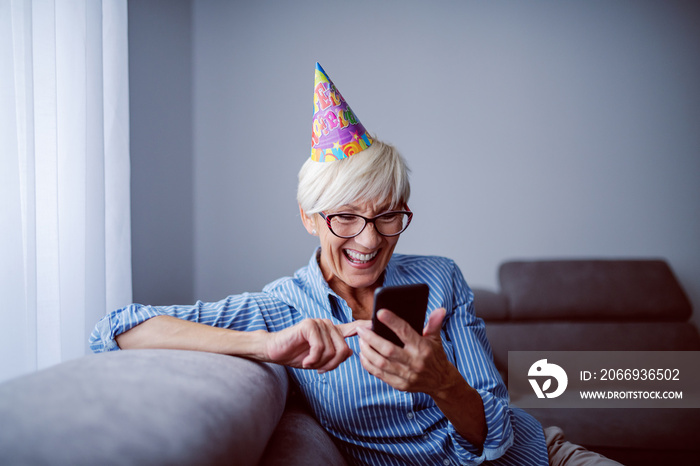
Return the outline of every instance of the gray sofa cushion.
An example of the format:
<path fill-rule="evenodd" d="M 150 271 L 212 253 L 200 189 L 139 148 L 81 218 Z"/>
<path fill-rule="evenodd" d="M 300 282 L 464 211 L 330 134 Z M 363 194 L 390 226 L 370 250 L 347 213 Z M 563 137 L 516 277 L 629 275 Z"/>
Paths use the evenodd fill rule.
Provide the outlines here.
<path fill-rule="evenodd" d="M 284 409 L 288 385 L 287 377 L 283 368 L 228 356 L 197 352 L 166 350 L 130 350 L 86 356 L 0 385 L 0 464 L 25 465 L 107 465 L 118 464 L 141 465 L 180 465 L 257 464 Z"/>
<path fill-rule="evenodd" d="M 508 320 L 509 316 L 508 305 L 508 301 L 504 294 L 481 288 L 473 288 L 474 298 L 475 314 L 486 321 L 503 321 Z"/>
<path fill-rule="evenodd" d="M 686 321 L 693 311 L 690 302 L 666 262 L 659 260 L 562 260 L 544 261 L 513 261 L 502 264 L 499 268 L 499 278 L 501 289 L 508 299 L 510 318 L 514 320 L 587 320 Z"/>
<path fill-rule="evenodd" d="M 486 333 L 493 350 L 495 364 L 501 373 L 507 373 L 508 351 L 700 351 L 700 337 L 696 328 L 690 323 L 670 322 L 653 324 L 634 322 L 626 323 L 604 322 L 595 323 L 591 322 L 489 322 L 486 326 Z"/>
<path fill-rule="evenodd" d="M 346 461 L 331 438 L 321 426 L 309 413 L 306 407 L 289 402 L 287 408 L 271 439 L 269 440 L 265 454 L 258 466 L 347 466 Z"/>
<path fill-rule="evenodd" d="M 539 408 L 526 410 L 545 426 L 556 425 L 564 430 L 567 440 L 577 444 L 584 445 L 596 451 L 603 447 L 631 448 L 646 451 L 651 458 L 653 450 L 668 451 L 685 451 L 693 461 L 680 463 L 652 462 L 640 464 L 696 464 L 700 442 L 700 431 L 697 427 L 697 420 L 700 414 L 700 410 L 692 408 L 671 408 L 667 409 L 655 408 Z"/>

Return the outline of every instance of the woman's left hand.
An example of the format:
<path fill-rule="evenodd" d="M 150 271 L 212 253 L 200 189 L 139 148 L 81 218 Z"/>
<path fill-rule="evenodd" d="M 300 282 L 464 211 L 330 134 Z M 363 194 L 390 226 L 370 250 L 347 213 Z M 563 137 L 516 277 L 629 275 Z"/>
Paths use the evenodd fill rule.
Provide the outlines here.
<path fill-rule="evenodd" d="M 395 332 L 404 344 L 403 348 L 397 346 L 366 328 L 358 327 L 357 332 L 360 338 L 360 357 L 362 365 L 367 371 L 398 390 L 410 392 L 422 392 L 431 396 L 439 408 L 452 423 L 459 434 L 481 450 L 487 434 L 487 427 L 482 399 L 478 392 L 466 382 L 455 366 L 449 362 L 443 348 L 440 333 L 446 311 L 441 308 L 432 312 L 421 336 L 414 331 L 407 322 L 387 310 L 381 310 L 377 318 Z"/>
<path fill-rule="evenodd" d="M 442 323 L 446 313 L 445 309 L 440 308 L 431 313 L 422 335 L 414 331 L 409 324 L 390 311 L 381 309 L 378 319 L 397 334 L 404 344 L 403 349 L 380 337 L 370 330 L 359 328 L 358 333 L 360 337 L 360 356 L 362 365 L 367 371 L 398 390 L 412 392 L 423 392 L 433 396 L 438 396 L 448 390 L 462 379 L 455 367 L 448 361 L 443 348 L 440 334 Z"/>

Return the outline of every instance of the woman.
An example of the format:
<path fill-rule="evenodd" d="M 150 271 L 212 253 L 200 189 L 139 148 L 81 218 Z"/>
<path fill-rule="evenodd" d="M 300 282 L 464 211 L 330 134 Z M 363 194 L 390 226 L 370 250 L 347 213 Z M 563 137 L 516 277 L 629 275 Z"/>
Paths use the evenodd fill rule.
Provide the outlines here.
<path fill-rule="evenodd" d="M 396 255 L 393 251 L 412 214 L 408 210 L 409 185 L 405 161 L 392 146 L 376 141 L 367 149 L 334 164 L 307 161 L 300 171 L 298 197 L 302 221 L 308 232 L 319 237 L 321 245 L 308 264 L 292 277 L 278 280 L 259 293 L 234 296 L 218 303 L 166 308 L 133 305 L 112 314 L 98 324 L 92 343 L 96 349 L 116 349 L 113 338 L 120 348 L 177 348 L 233 354 L 286 365 L 321 424 L 345 446 L 345 453 L 368 464 L 396 464 L 397 459 L 416 464 L 435 464 L 499 458 L 514 441 L 513 423 L 524 441 L 535 444 L 534 458 L 547 462 L 541 427 L 533 419 L 518 413 L 517 422 L 508 407 L 507 393 L 491 360 L 482 322 L 474 317 L 471 293 L 456 266 L 446 259 Z M 431 290 L 428 323 L 422 336 L 388 310 L 378 317 L 406 343 L 402 350 L 368 330 L 375 288 L 404 283 L 427 282 Z"/>
<path fill-rule="evenodd" d="M 520 410 L 509 407 L 507 390 L 494 366 L 483 323 L 473 312 L 473 295 L 456 265 L 448 259 L 394 254 L 394 248 L 413 215 L 408 206 L 410 191 L 406 162 L 393 146 L 371 139 L 323 71 L 320 90 L 317 83 L 315 104 L 319 112 L 335 105 L 356 121 L 345 126 L 363 138 L 361 149 L 328 164 L 320 160 L 338 154 L 337 148 L 319 149 L 326 131 L 315 131 L 328 121 L 314 125 L 314 152 L 299 172 L 298 199 L 302 222 L 309 234 L 319 237 L 320 244 L 307 266 L 266 286 L 262 292 L 231 296 L 217 303 L 164 307 L 133 305 L 114 312 L 99 322 L 90 339 L 94 352 L 126 348 L 175 348 L 231 354 L 284 365 L 320 422 L 335 439 L 349 461 L 373 465 L 414 464 L 477 464 L 485 460 L 498 464 L 549 464 L 542 427 L 535 419 Z M 382 310 L 377 317 L 404 341 L 403 349 L 373 333 L 369 321 L 376 287 L 401 284 L 428 283 L 430 294 L 425 330 L 420 335 L 390 310 Z"/>

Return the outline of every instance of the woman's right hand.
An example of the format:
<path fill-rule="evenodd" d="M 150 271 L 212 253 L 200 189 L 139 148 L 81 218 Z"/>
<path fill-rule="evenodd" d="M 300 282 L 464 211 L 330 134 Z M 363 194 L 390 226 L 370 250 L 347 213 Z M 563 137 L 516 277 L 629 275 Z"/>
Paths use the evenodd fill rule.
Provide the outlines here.
<path fill-rule="evenodd" d="M 269 333 L 265 346 L 265 359 L 275 363 L 297 368 L 314 369 L 321 373 L 329 371 L 334 369 L 352 355 L 352 351 L 344 339 L 357 334 L 357 328 L 361 326 L 368 328 L 372 325 L 369 321 L 360 320 L 345 324 L 334 325 L 329 319 L 306 319 L 297 324 L 278 332 Z"/>
<path fill-rule="evenodd" d="M 237 331 L 179 319 L 171 316 L 163 315 L 149 319 L 116 337 L 117 344 L 123 349 L 153 348 L 194 350 L 241 356 L 298 368 L 313 369 L 324 372 L 334 369 L 351 355 L 352 351 L 346 343 L 345 338 L 355 335 L 359 326 L 371 328 L 371 322 L 366 320 L 355 321 L 347 324 L 333 325 L 330 320 L 318 319 L 306 319 L 293 326 L 278 332 L 254 331 Z"/>

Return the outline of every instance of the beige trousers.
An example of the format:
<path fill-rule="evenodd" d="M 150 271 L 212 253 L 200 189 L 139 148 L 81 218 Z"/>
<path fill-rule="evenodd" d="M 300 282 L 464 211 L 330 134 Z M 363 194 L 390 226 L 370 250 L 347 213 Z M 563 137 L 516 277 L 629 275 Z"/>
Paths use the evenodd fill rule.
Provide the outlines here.
<path fill-rule="evenodd" d="M 567 441 L 561 428 L 553 426 L 544 429 L 545 439 L 548 452 L 550 466 L 622 466 L 621 464 L 604 456 Z"/>

